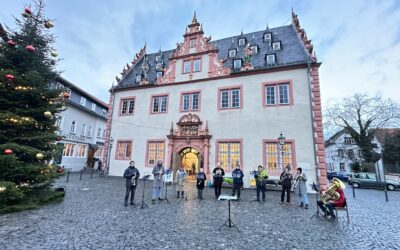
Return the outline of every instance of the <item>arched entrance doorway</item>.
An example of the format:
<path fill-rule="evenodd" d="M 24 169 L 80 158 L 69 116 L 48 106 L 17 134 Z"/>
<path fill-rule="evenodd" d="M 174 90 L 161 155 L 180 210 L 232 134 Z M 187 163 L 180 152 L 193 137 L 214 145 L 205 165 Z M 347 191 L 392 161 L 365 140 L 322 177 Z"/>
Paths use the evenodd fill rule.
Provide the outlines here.
<path fill-rule="evenodd" d="M 187 147 L 182 150 L 179 154 L 181 158 L 181 163 L 185 170 L 187 171 L 189 180 L 195 180 L 195 177 L 201 165 L 201 157 L 200 152 L 196 149 L 192 147 Z"/>
<path fill-rule="evenodd" d="M 204 126 L 203 123 L 197 115 L 189 113 L 181 117 L 177 123 L 177 128 L 174 127 L 172 122 L 170 133 L 167 137 L 169 139 L 168 144 L 168 165 L 171 166 L 174 172 L 183 164 L 189 175 L 189 178 L 195 178 L 195 175 L 198 171 L 199 167 L 203 167 L 206 174 L 210 174 L 209 165 L 209 152 L 211 135 L 208 134 L 207 120 Z"/>

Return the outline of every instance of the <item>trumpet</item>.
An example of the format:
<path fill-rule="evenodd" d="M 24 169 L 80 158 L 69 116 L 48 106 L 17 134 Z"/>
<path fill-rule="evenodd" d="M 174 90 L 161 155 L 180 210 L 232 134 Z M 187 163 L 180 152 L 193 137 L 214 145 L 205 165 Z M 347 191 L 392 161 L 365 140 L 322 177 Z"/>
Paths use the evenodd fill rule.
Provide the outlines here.
<path fill-rule="evenodd" d="M 298 175 L 295 179 L 293 186 L 293 188 L 296 188 L 300 179 L 302 178 L 302 175 Z"/>
<path fill-rule="evenodd" d="M 137 178 L 136 172 L 132 175 L 131 180 L 131 182 L 133 186 L 136 186 L 136 176 Z"/>
<path fill-rule="evenodd" d="M 162 171 L 160 169 L 158 177 L 159 181 L 161 179 Z"/>

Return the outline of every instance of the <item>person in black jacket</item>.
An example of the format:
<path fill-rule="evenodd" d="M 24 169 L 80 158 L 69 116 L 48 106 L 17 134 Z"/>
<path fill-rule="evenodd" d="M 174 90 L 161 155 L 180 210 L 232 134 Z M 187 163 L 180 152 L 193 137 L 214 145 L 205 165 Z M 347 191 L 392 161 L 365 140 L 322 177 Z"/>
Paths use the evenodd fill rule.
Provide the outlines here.
<path fill-rule="evenodd" d="M 131 205 L 135 205 L 134 200 L 135 192 L 138 181 L 140 174 L 137 168 L 135 168 L 135 162 L 131 161 L 129 166 L 124 172 L 123 177 L 126 178 L 126 191 L 125 195 L 124 204 L 126 206 L 128 206 L 128 202 L 129 194 L 131 195 L 130 198 L 130 203 Z"/>
<path fill-rule="evenodd" d="M 203 168 L 200 168 L 200 169 L 197 175 L 197 185 L 198 193 L 198 197 L 201 201 L 203 198 L 203 196 L 202 195 L 205 184 L 206 178 L 206 174 L 204 172 Z"/>
<path fill-rule="evenodd" d="M 240 168 L 240 166 L 239 162 L 236 162 L 236 166 L 232 173 L 233 183 L 232 196 L 235 196 L 237 191 L 237 198 L 239 201 L 240 197 L 240 189 L 242 188 L 243 182 L 243 176 L 244 176 L 243 172 Z"/>
<path fill-rule="evenodd" d="M 220 167 L 220 163 L 218 163 L 216 168 L 214 168 L 213 173 L 213 178 L 215 191 L 215 195 L 217 199 L 221 194 L 221 190 L 223 181 L 223 177 L 225 174 L 224 170 Z"/>
<path fill-rule="evenodd" d="M 290 172 L 290 167 L 288 166 L 286 166 L 280 177 L 280 180 L 282 184 L 281 203 L 282 205 L 284 202 L 285 191 L 287 194 L 287 203 L 290 204 L 290 192 L 292 184 L 293 177 L 291 173 Z"/>

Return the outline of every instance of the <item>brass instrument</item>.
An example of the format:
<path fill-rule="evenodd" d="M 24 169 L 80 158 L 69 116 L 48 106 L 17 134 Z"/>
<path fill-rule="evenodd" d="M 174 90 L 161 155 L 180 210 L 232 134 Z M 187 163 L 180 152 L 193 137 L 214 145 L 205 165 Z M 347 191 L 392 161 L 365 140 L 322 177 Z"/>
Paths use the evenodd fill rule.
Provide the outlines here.
<path fill-rule="evenodd" d="M 340 188 L 344 189 L 345 187 L 344 183 L 338 179 L 337 178 L 333 178 L 333 180 L 331 184 L 328 188 L 325 193 L 321 195 L 321 200 L 325 205 L 328 201 L 332 200 L 336 200 L 340 198 L 340 196 L 338 192 L 335 191 L 339 188 Z"/>
<path fill-rule="evenodd" d="M 293 184 L 293 188 L 296 188 L 300 179 L 301 177 L 302 179 L 302 174 L 298 175 L 295 179 Z"/>
<path fill-rule="evenodd" d="M 131 182 L 133 186 L 136 186 L 136 176 L 137 178 L 136 172 L 132 175 L 131 180 Z"/>
<path fill-rule="evenodd" d="M 160 169 L 158 177 L 159 181 L 161 179 L 162 171 Z"/>

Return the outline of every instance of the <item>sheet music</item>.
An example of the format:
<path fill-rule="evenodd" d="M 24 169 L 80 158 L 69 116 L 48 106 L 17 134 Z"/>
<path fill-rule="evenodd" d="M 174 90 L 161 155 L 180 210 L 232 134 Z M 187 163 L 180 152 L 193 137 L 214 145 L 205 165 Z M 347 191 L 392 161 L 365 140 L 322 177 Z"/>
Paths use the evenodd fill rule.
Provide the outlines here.
<path fill-rule="evenodd" d="M 237 200 L 237 196 L 235 195 L 236 196 L 226 195 L 220 195 L 218 199 L 219 200 Z"/>

